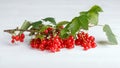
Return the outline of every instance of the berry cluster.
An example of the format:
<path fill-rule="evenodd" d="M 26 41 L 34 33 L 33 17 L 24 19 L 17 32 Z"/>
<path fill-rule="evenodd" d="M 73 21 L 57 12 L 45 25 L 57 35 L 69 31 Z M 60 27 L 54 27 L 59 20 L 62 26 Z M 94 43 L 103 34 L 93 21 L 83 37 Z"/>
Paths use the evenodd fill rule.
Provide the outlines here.
<path fill-rule="evenodd" d="M 12 36 L 11 39 L 12 37 L 11 43 L 15 43 L 15 41 L 25 42 L 24 41 L 25 36 L 22 32 L 22 34 L 14 36 L 13 34 Z"/>
<path fill-rule="evenodd" d="M 80 46 L 82 46 L 84 50 L 88 50 L 90 48 L 95 48 L 96 47 L 95 38 L 93 36 L 89 36 L 88 33 L 80 32 L 82 33 L 78 33 L 77 35 L 77 39 L 75 41 L 75 45 Z"/>
<path fill-rule="evenodd" d="M 39 33 L 39 32 L 34 36 L 37 36 L 30 41 L 30 46 L 33 48 L 38 49 L 42 51 L 47 50 L 51 52 L 56 52 L 60 51 L 60 49 L 64 48 L 71 49 L 75 47 L 75 44 L 77 46 L 81 46 L 85 49 L 82 50 L 89 50 L 87 49 L 96 47 L 95 38 L 93 36 L 89 36 L 88 33 L 81 32 L 76 35 L 76 39 L 75 40 L 74 36 L 70 35 L 66 38 L 61 38 L 60 35 L 60 29 L 62 29 L 65 27 L 61 26 L 59 27 L 61 28 L 55 29 L 51 27 L 46 28 L 43 32 Z M 41 38 L 40 38 L 43 34 L 45 36 Z"/>
<path fill-rule="evenodd" d="M 31 39 L 30 44 L 31 47 L 37 49 L 41 50 L 42 51 L 47 50 L 54 53 L 54 52 L 58 52 L 59 51 L 63 48 L 71 49 L 75 47 L 76 46 L 74 45 L 79 46 L 83 47 L 83 50 L 87 50 L 91 48 L 95 48 L 96 47 L 95 38 L 93 36 L 89 36 L 88 33 L 83 32 L 79 32 L 76 36 L 76 40 L 74 37 L 75 36 L 70 35 L 66 38 L 61 38 L 60 35 L 60 29 L 61 29 L 65 28 L 62 26 L 58 29 L 55 29 L 51 27 L 49 27 L 42 32 L 40 33 L 38 32 L 35 36 L 35 38 Z M 25 35 L 23 33 L 15 36 L 13 34 L 12 38 L 11 43 L 14 43 L 16 41 L 24 42 Z M 44 37 L 40 38 L 43 34 Z"/>
<path fill-rule="evenodd" d="M 51 36 L 48 40 L 47 38 L 42 39 L 38 38 L 36 39 L 32 39 L 30 43 L 31 47 L 34 48 L 38 49 L 42 51 L 45 50 L 49 50 L 51 52 L 56 52 L 60 51 L 60 49 L 64 48 L 68 48 L 69 49 L 74 48 L 74 40 L 73 36 L 69 36 L 67 39 L 63 39 L 61 38 L 57 35 L 54 37 Z"/>

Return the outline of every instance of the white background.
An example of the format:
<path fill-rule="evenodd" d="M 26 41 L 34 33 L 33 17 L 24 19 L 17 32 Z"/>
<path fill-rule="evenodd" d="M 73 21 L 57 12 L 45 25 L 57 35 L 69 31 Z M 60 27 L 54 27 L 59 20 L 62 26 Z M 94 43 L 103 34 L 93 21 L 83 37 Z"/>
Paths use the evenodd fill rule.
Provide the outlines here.
<path fill-rule="evenodd" d="M 120 34 L 120 0 L 0 0 L 0 68 L 47 68 L 94 68 L 120 68 L 120 45 L 110 45 L 106 43 L 107 41 L 106 37 L 102 30 L 102 27 L 94 27 L 89 30 L 90 35 L 94 35 L 96 37 L 96 41 L 98 46 L 94 49 L 91 49 L 87 51 L 83 51 L 81 47 L 75 47 L 74 49 L 70 50 L 66 49 L 62 49 L 60 52 L 54 53 L 50 53 L 46 51 L 32 50 L 29 46 L 30 37 L 26 36 L 25 42 L 12 45 L 10 42 L 11 39 L 9 34 L 8 33 L 4 33 L 3 30 L 8 29 L 16 28 L 16 27 L 21 25 L 24 21 L 24 20 L 35 21 L 40 20 L 41 18 L 50 17 L 55 17 L 57 22 L 64 20 L 66 20 L 70 21 L 73 17 L 78 16 L 80 11 L 84 11 L 89 9 L 91 7 L 96 4 L 100 6 L 101 6 L 104 11 L 103 13 L 100 13 L 99 22 L 99 24 L 109 24 L 116 35 L 118 39 L 118 43 L 119 42 Z M 106 41 L 102 44 L 99 43 L 102 42 L 104 41 Z"/>

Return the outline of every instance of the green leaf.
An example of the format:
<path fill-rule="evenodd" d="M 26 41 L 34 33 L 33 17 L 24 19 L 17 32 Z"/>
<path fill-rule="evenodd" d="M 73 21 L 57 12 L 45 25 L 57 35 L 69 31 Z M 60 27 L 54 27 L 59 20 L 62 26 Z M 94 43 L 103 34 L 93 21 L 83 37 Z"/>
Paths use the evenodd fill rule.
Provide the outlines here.
<path fill-rule="evenodd" d="M 102 8 L 100 6 L 96 5 L 95 5 L 88 11 L 91 12 L 103 12 Z"/>
<path fill-rule="evenodd" d="M 76 32 L 80 29 L 80 24 L 79 17 L 75 17 L 71 22 L 69 25 L 68 27 L 67 25 L 68 30 L 70 30 L 72 35 L 74 36 Z"/>
<path fill-rule="evenodd" d="M 96 12 L 88 12 L 88 15 L 87 13 L 89 23 L 92 24 L 97 25 L 98 23 L 98 17 L 100 15 Z"/>
<path fill-rule="evenodd" d="M 109 42 L 114 45 L 117 45 L 118 43 L 115 37 L 115 36 L 112 31 L 110 27 L 108 26 L 110 25 L 104 25 L 103 30 L 106 34 Z"/>
<path fill-rule="evenodd" d="M 79 18 L 79 22 L 82 30 L 83 29 L 88 30 L 88 23 L 89 25 L 88 21 L 88 17 L 85 15 L 81 15 Z"/>
<path fill-rule="evenodd" d="M 42 21 L 38 21 L 34 22 L 30 25 L 32 25 L 32 28 L 36 29 L 40 29 L 39 28 L 42 23 Z"/>
<path fill-rule="evenodd" d="M 57 27 L 68 24 L 70 22 L 66 21 L 62 21 L 60 22 L 55 26 Z"/>
<path fill-rule="evenodd" d="M 84 11 L 80 12 L 80 15 L 87 15 L 89 13 L 87 11 Z"/>
<path fill-rule="evenodd" d="M 87 15 L 89 19 L 89 23 L 92 24 L 97 25 L 98 24 L 98 20 L 99 12 L 103 12 L 103 11 L 100 6 L 96 5 L 95 5 L 88 11 Z"/>
<path fill-rule="evenodd" d="M 62 38 L 64 38 L 69 37 L 67 36 L 71 33 L 70 30 L 67 29 L 70 27 L 71 22 L 69 22 L 65 27 L 65 28 L 60 31 L 60 37 Z"/>
<path fill-rule="evenodd" d="M 29 21 L 25 20 L 20 29 L 27 30 L 30 26 L 31 25 Z M 19 34 L 22 34 L 24 32 L 22 31 L 21 30 Z"/>
<path fill-rule="evenodd" d="M 100 6 L 96 5 L 95 5 L 88 11 L 84 11 L 80 12 L 80 15 L 87 15 L 88 19 L 88 21 L 90 24 L 97 25 L 98 24 L 98 20 L 99 12 L 102 12 L 103 11 Z"/>
<path fill-rule="evenodd" d="M 42 40 L 45 38 L 45 35 L 40 35 L 36 36 L 36 39 L 38 39 L 38 38 Z"/>
<path fill-rule="evenodd" d="M 60 32 L 61 34 L 60 33 L 61 37 L 67 37 L 68 35 L 66 34 L 72 34 L 74 36 L 76 33 L 77 32 L 81 29 L 79 28 L 83 29 L 88 30 L 88 17 L 85 15 L 81 15 L 83 16 L 76 17 L 70 22 L 66 25 L 64 29 L 60 31 L 62 32 Z"/>
<path fill-rule="evenodd" d="M 61 38 L 65 38 L 69 36 L 68 35 L 69 30 L 65 28 L 61 30 L 60 35 Z"/>
<path fill-rule="evenodd" d="M 46 22 L 48 21 L 52 23 L 54 25 L 56 25 L 56 22 L 54 18 L 52 17 L 48 17 L 44 19 L 41 19 Z"/>

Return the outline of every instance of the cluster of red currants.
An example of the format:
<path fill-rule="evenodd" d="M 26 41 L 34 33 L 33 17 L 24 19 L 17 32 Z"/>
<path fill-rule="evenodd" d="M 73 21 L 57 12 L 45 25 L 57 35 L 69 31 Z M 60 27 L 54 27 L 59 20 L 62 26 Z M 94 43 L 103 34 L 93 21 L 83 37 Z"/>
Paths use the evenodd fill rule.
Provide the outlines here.
<path fill-rule="evenodd" d="M 71 49 L 75 47 L 76 46 L 74 45 L 83 47 L 83 50 L 87 50 L 91 48 L 95 48 L 96 47 L 95 38 L 93 36 L 89 36 L 88 33 L 83 32 L 79 32 L 76 36 L 76 40 L 74 37 L 74 36 L 71 35 L 66 38 L 61 38 L 60 35 L 60 30 L 56 29 L 54 29 L 51 27 L 50 27 L 46 29 L 41 33 L 40 34 L 40 35 L 39 34 L 38 32 L 38 35 L 41 36 L 42 35 L 46 36 L 42 38 L 38 38 L 37 35 L 35 35 L 36 37 L 31 40 L 30 42 L 30 46 L 33 48 L 38 49 L 42 51 L 47 50 L 54 53 L 54 52 L 58 52 L 59 51 L 63 48 Z M 24 42 L 25 35 L 23 33 L 15 36 L 13 34 L 11 42 L 14 43 L 16 41 Z M 62 26 L 61 30 L 63 28 Z"/>
<path fill-rule="evenodd" d="M 25 36 L 22 32 L 22 34 L 14 36 L 13 34 L 12 36 L 11 39 L 12 37 L 11 43 L 15 43 L 15 41 L 25 42 L 24 41 Z"/>
<path fill-rule="evenodd" d="M 64 39 L 60 38 L 58 35 L 54 37 L 51 36 L 48 40 L 47 38 L 43 39 L 38 39 L 40 38 L 35 39 L 32 39 L 30 43 L 31 47 L 34 48 L 38 49 L 42 51 L 45 50 L 49 50 L 51 52 L 56 52 L 60 51 L 60 49 L 64 48 L 68 48 L 69 49 L 74 48 L 74 40 L 73 36 L 70 36 L 66 39 Z"/>
<path fill-rule="evenodd" d="M 75 41 L 75 45 L 78 46 L 82 46 L 83 48 L 83 50 L 87 50 L 91 48 L 95 48 L 96 47 L 95 38 L 93 36 L 89 36 L 88 33 L 80 32 L 82 33 L 78 33 L 77 35 L 77 39 Z"/>

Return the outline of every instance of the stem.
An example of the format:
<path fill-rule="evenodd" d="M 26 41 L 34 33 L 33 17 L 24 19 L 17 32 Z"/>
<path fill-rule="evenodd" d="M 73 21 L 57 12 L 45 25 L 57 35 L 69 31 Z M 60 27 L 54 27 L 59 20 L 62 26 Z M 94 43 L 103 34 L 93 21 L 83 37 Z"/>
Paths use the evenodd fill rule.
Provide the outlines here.
<path fill-rule="evenodd" d="M 89 25 L 89 27 L 100 26 L 105 26 L 103 25 Z"/>
<path fill-rule="evenodd" d="M 37 32 L 39 30 L 36 29 L 30 30 L 18 29 L 10 29 L 8 30 L 4 30 L 4 32 L 6 32 L 10 33 L 16 31 L 22 31 L 33 32 Z"/>
<path fill-rule="evenodd" d="M 98 26 L 105 26 L 103 25 L 99 25 L 101 24 L 97 25 Z"/>

